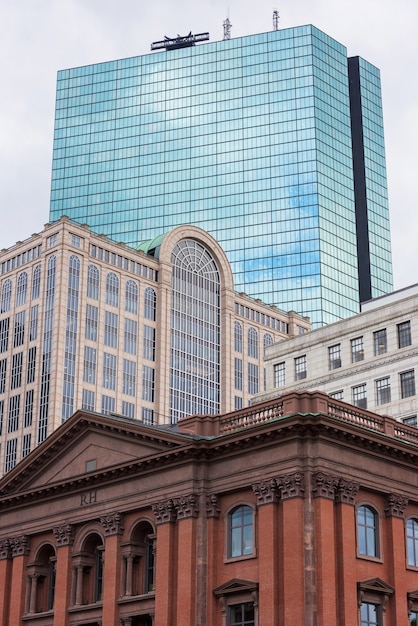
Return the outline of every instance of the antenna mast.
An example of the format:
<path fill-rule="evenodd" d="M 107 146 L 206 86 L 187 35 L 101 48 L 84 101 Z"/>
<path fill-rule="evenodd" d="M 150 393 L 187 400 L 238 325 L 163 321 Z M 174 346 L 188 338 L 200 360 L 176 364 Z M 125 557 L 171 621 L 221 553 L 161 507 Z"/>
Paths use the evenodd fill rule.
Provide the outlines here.
<path fill-rule="evenodd" d="M 273 12 L 273 30 L 276 31 L 278 30 L 279 18 L 279 13 L 277 9 L 276 8 Z"/>
<path fill-rule="evenodd" d="M 223 40 L 230 40 L 231 38 L 231 31 L 232 25 L 229 19 L 229 17 L 227 17 L 223 23 L 223 27 L 224 33 Z"/>

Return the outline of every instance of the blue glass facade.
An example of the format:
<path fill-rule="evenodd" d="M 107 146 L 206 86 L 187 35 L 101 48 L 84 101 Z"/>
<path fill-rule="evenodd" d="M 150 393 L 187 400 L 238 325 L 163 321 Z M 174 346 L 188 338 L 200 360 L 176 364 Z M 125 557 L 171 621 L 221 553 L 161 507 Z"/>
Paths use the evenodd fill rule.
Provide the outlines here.
<path fill-rule="evenodd" d="M 61 71 L 58 76 L 50 218 L 52 222 L 64 214 L 100 232 L 134 246 L 182 224 L 195 224 L 208 231 L 222 246 L 231 262 L 236 289 L 284 309 L 310 316 L 315 326 L 359 312 L 359 277 L 356 205 L 353 160 L 349 78 L 346 48 L 311 25 Z M 370 252 L 366 271 L 372 276 L 370 298 L 391 290 L 392 283 L 379 76 L 375 68 L 361 61 L 360 108 L 366 118 L 364 144 L 367 203 L 360 211 L 369 224 Z"/>

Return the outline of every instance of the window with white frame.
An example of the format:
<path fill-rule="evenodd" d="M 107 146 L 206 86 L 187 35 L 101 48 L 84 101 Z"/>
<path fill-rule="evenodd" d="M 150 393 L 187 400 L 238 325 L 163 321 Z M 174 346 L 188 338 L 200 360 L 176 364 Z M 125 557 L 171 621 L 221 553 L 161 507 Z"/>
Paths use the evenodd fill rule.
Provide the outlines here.
<path fill-rule="evenodd" d="M 341 344 L 337 344 L 332 346 L 331 345 L 328 349 L 329 363 L 329 369 L 332 370 L 340 368 L 342 364 L 341 359 Z"/>
<path fill-rule="evenodd" d="M 274 367 L 274 386 L 277 387 L 281 387 L 285 385 L 285 362 L 280 362 L 282 363 L 275 364 Z"/>
<path fill-rule="evenodd" d="M 381 329 L 374 332 L 373 335 L 374 351 L 374 355 L 377 356 L 383 354 L 387 352 L 387 333 L 386 329 Z"/>
<path fill-rule="evenodd" d="M 360 362 L 360 361 L 364 360 L 364 348 L 363 337 L 358 337 L 351 340 L 351 359 L 352 363 Z"/>
<path fill-rule="evenodd" d="M 306 355 L 302 355 L 304 356 L 297 357 L 294 359 L 295 369 L 295 379 L 296 381 L 305 379 L 307 376 L 307 359 Z"/>

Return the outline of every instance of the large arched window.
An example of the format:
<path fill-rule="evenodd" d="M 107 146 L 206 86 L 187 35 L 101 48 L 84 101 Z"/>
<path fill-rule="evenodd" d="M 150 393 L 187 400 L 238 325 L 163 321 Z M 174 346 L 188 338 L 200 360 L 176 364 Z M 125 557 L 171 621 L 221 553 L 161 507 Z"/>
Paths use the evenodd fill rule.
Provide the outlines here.
<path fill-rule="evenodd" d="M 171 342 L 170 359 L 170 416 L 172 424 L 185 415 L 219 413 L 220 409 L 220 280 L 218 268 L 210 252 L 200 243 L 191 239 L 184 239 L 177 243 L 172 252 Z"/>
<path fill-rule="evenodd" d="M 103 591 L 103 560 L 104 547 L 102 537 L 94 531 L 84 540 L 80 553 L 74 554 L 73 559 L 73 564 L 77 573 L 73 590 L 73 604 L 80 605 L 96 603 L 102 601 Z"/>
<path fill-rule="evenodd" d="M 27 596 L 28 605 L 26 609 L 28 613 L 36 613 L 50 611 L 54 608 L 55 585 L 56 579 L 56 556 L 54 548 L 48 543 L 41 548 L 34 561 L 28 567 L 28 582 L 29 588 Z"/>
<path fill-rule="evenodd" d="M 248 356 L 252 358 L 258 358 L 258 334 L 256 329 L 252 327 L 248 329 Z"/>
<path fill-rule="evenodd" d="M 124 546 L 122 554 L 122 581 L 124 581 L 123 595 L 128 596 L 142 595 L 154 591 L 155 587 L 155 531 L 149 522 L 145 521 L 141 521 L 135 528 L 131 536 L 131 540 Z"/>
<path fill-rule="evenodd" d="M 228 514 L 228 556 L 232 558 L 244 556 L 252 554 L 254 550 L 254 533 L 253 510 L 250 506 L 244 505 L 235 508 Z"/>
<path fill-rule="evenodd" d="M 378 519 L 378 515 L 374 509 L 369 506 L 358 506 L 357 513 L 357 530 L 358 554 L 363 556 L 378 557 L 379 555 Z"/>
<path fill-rule="evenodd" d="M 87 297 L 98 300 L 99 296 L 100 276 L 98 268 L 94 265 L 88 265 L 87 286 Z"/>
<path fill-rule="evenodd" d="M 119 280 L 115 273 L 111 272 L 107 274 L 106 281 L 106 304 L 113 306 L 118 307 L 119 301 Z"/>
<path fill-rule="evenodd" d="M 139 313 L 138 312 L 138 287 L 136 282 L 132 280 L 128 280 L 126 284 L 125 295 L 125 311 L 135 314 Z"/>
<path fill-rule="evenodd" d="M 2 287 L 1 300 L 1 313 L 9 311 L 11 307 L 12 282 L 10 279 L 6 279 L 3 283 Z"/>
<path fill-rule="evenodd" d="M 406 527 L 407 543 L 407 556 L 408 564 L 413 566 L 418 567 L 418 520 L 413 518 L 408 519 Z"/>
<path fill-rule="evenodd" d="M 21 306 L 26 303 L 28 278 L 27 272 L 22 272 L 18 277 L 17 281 L 16 296 L 16 307 Z"/>

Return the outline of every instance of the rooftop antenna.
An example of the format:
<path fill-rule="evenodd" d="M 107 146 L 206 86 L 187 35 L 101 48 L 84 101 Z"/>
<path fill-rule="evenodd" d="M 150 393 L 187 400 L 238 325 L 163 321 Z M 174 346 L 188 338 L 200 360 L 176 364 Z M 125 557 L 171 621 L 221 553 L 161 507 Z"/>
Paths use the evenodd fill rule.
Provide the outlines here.
<path fill-rule="evenodd" d="M 232 25 L 229 19 L 229 15 L 224 21 L 223 23 L 223 27 L 224 33 L 223 40 L 230 40 L 231 38 L 231 31 Z"/>
<path fill-rule="evenodd" d="M 278 31 L 279 17 L 279 13 L 277 9 L 274 9 L 273 14 L 273 29 L 274 31 Z"/>

